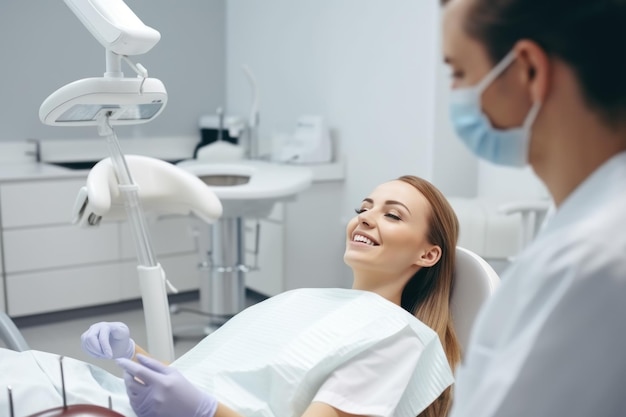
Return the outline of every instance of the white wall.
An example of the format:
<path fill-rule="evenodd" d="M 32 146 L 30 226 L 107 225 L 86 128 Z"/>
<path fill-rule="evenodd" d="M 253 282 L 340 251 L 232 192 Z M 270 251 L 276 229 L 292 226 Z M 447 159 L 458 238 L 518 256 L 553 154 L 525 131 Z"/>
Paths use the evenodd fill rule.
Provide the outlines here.
<path fill-rule="evenodd" d="M 48 95 L 64 84 L 81 78 L 101 76 L 105 70 L 104 48 L 100 45 L 61 0 L 43 1 L 3 0 L 0 9 L 0 50 L 2 57 L 0 68 L 0 141 L 15 141 L 30 137 L 45 139 L 56 138 L 97 137 L 97 132 L 92 128 L 61 128 L 42 125 L 38 117 L 39 106 Z M 225 92 L 224 80 L 225 58 L 224 19 L 225 11 L 224 0 L 126 0 L 127 4 L 146 24 L 155 28 L 161 33 L 161 40 L 149 53 L 133 58 L 148 69 L 150 76 L 162 79 L 168 91 L 169 101 L 163 113 L 154 121 L 145 125 L 117 128 L 121 140 L 129 136 L 169 136 L 197 134 L 198 115 L 214 109 L 224 102 Z M 123 63 L 125 76 L 134 76 L 132 70 Z"/>
<path fill-rule="evenodd" d="M 341 153 L 348 155 L 345 210 L 337 216 L 350 216 L 350 211 L 378 183 L 409 172 L 427 178 L 432 178 L 435 128 L 435 72 L 440 59 L 438 49 L 438 3 L 433 1 L 398 0 L 391 1 L 369 0 L 228 0 L 226 7 L 227 71 L 227 102 L 230 113 L 248 114 L 252 92 L 239 66 L 247 63 L 256 74 L 261 90 L 261 137 L 266 147 L 273 131 L 292 131 L 296 116 L 306 113 L 323 114 L 337 133 Z"/>
<path fill-rule="evenodd" d="M 440 51 L 436 64 L 436 92 L 434 104 L 435 110 L 433 145 L 433 168 L 431 181 L 448 196 L 467 197 L 476 197 L 477 190 L 478 161 L 456 136 L 449 119 L 449 112 L 448 107 L 450 83 L 449 70 L 443 63 Z M 438 39 L 438 48 L 441 43 Z"/>

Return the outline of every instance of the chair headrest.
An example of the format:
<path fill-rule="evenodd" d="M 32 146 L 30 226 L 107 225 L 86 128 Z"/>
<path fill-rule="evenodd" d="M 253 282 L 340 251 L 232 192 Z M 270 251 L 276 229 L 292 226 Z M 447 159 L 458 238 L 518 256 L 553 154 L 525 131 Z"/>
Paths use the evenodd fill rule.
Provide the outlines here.
<path fill-rule="evenodd" d="M 480 309 L 487 299 L 494 293 L 500 282 L 498 275 L 486 261 L 474 253 L 462 247 L 456 247 L 456 264 L 454 280 L 454 287 L 451 299 L 452 312 L 456 333 L 463 350 L 467 346 L 475 319 Z"/>

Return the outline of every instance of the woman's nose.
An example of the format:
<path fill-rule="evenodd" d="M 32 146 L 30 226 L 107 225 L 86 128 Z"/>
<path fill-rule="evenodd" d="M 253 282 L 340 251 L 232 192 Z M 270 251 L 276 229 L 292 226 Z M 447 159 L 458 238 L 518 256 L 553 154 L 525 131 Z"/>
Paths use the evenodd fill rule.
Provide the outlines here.
<path fill-rule="evenodd" d="M 364 211 L 358 215 L 358 219 L 360 224 L 370 227 L 374 226 L 375 222 L 370 210 L 365 210 L 367 211 Z"/>

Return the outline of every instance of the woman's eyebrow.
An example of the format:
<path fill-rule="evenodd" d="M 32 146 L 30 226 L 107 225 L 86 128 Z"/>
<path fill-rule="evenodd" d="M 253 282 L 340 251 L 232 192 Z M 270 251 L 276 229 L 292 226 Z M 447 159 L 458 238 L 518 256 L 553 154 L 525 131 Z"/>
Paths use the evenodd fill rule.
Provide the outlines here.
<path fill-rule="evenodd" d="M 411 213 L 411 212 L 406 205 L 398 201 L 392 200 L 387 200 L 386 202 L 385 200 L 385 205 L 399 205 L 405 208 L 410 215 Z M 366 198 L 362 201 L 372 204 L 374 204 L 374 201 L 370 198 Z"/>
<path fill-rule="evenodd" d="M 385 203 L 385 205 L 399 205 L 405 208 L 410 215 L 411 213 L 411 212 L 406 205 L 398 201 L 392 200 L 387 200 Z"/>

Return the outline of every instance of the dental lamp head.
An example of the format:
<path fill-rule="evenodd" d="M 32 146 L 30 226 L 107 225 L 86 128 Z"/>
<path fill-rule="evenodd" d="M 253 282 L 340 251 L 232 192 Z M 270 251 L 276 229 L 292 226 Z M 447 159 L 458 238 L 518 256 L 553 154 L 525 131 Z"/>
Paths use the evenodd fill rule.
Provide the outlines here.
<path fill-rule="evenodd" d="M 167 92 L 162 82 L 154 78 L 148 78 L 147 70 L 140 64 L 133 63 L 127 56 L 146 53 L 156 45 L 160 39 L 159 32 L 143 23 L 122 0 L 64 0 L 66 4 L 106 50 L 106 71 L 103 77 L 87 78 L 75 81 L 60 88 L 49 96 L 40 106 L 39 117 L 44 124 L 62 126 L 98 126 L 102 115 L 106 114 L 110 125 L 126 125 L 146 123 L 157 117 L 163 110 L 167 102 Z M 137 77 L 124 77 L 121 68 L 122 59 L 137 73 Z"/>
<path fill-rule="evenodd" d="M 114 78 L 101 77 L 97 78 L 88 78 L 75 81 L 62 87 L 47 97 L 40 107 L 39 114 L 40 119 L 44 124 L 62 126 L 98 126 L 100 115 L 104 112 L 109 114 L 109 124 L 114 125 L 129 125 L 149 122 L 158 116 L 163 110 L 167 101 L 167 93 L 163 84 L 160 80 L 153 78 Z"/>

